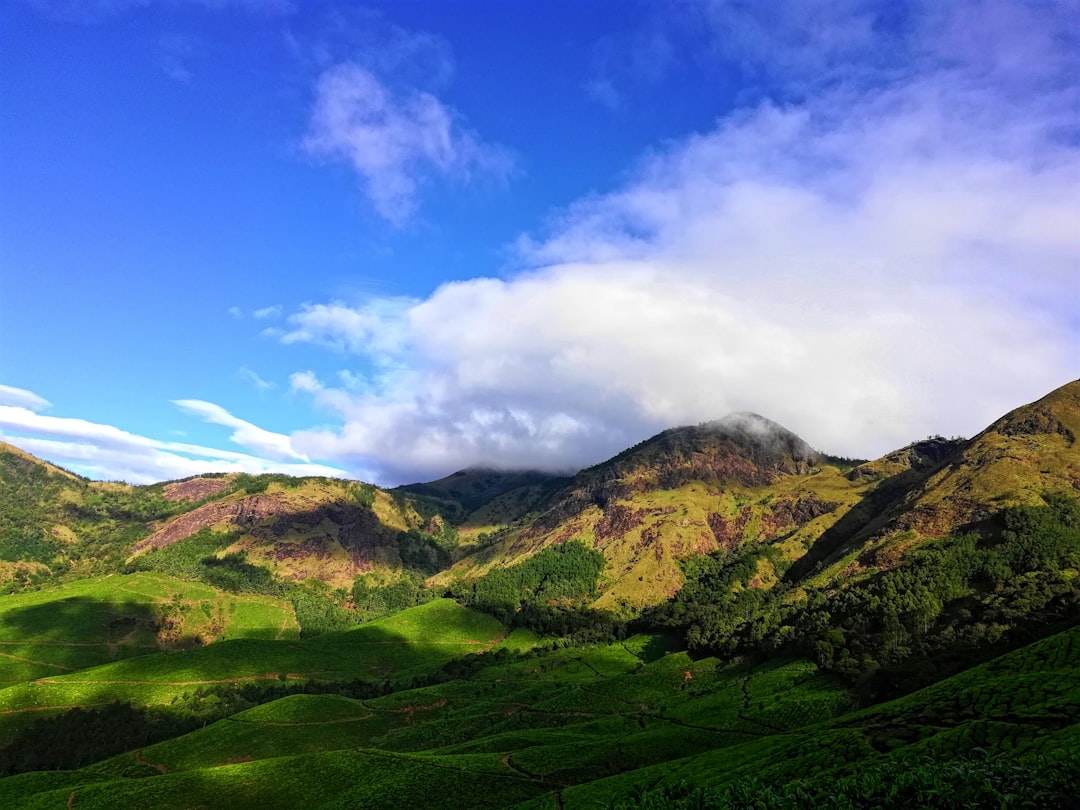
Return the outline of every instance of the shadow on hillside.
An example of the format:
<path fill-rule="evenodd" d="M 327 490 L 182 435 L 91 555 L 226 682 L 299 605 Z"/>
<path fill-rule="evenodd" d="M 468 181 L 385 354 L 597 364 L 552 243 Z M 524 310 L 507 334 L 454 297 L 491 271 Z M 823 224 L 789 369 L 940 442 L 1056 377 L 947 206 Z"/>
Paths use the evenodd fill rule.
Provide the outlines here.
<path fill-rule="evenodd" d="M 918 470 L 909 469 L 884 479 L 817 539 L 804 555 L 793 563 L 782 579 L 794 584 L 811 575 L 843 552 L 855 540 L 860 537 L 864 538 L 885 524 L 890 514 L 891 508 L 899 503 L 903 497 L 937 471 L 938 465 L 926 469 Z"/>
<path fill-rule="evenodd" d="M 0 731 L 0 754 L 24 771 L 30 762 L 47 767 L 79 767 L 225 719 L 235 713 L 292 694 L 337 694 L 358 699 L 372 698 L 420 683 L 454 659 L 481 648 L 486 640 L 447 642 L 439 637 L 439 627 L 418 627 L 409 637 L 373 624 L 303 641 L 227 640 L 194 649 L 147 654 L 111 663 L 106 669 L 90 667 L 79 671 L 59 672 L 7 696 Z M 111 621 L 149 621 L 153 613 L 144 605 L 117 605 L 85 599 L 58 602 L 50 620 L 48 609 L 36 607 L 18 611 L 13 625 L 39 638 L 60 624 L 108 633 Z M 72 667 L 88 663 L 71 657 Z"/>
<path fill-rule="evenodd" d="M 3 630 L 0 652 L 32 662 L 46 662 L 47 675 L 62 675 L 81 668 L 158 650 L 158 637 L 168 620 L 166 612 L 133 600 L 115 601 L 79 596 L 4 611 L 2 616 Z"/>

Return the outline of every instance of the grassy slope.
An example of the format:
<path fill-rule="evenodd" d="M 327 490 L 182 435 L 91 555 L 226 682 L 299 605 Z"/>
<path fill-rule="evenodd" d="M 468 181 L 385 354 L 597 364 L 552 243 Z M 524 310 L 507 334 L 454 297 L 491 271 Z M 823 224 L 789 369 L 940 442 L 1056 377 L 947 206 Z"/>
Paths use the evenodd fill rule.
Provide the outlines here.
<path fill-rule="evenodd" d="M 0 598 L 0 684 L 10 684 L 59 675 L 165 649 L 208 643 L 222 637 L 297 639 L 299 629 L 289 601 L 251 594 L 230 594 L 203 584 L 187 582 L 158 574 L 140 573 L 128 576 L 108 575 Z"/>
<path fill-rule="evenodd" d="M 720 785 L 753 776 L 784 783 L 792 778 L 836 780 L 870 764 L 930 754 L 945 758 L 979 754 L 1030 754 L 1073 749 L 1080 735 L 1080 628 L 1073 628 L 905 697 L 790 734 L 779 735 L 762 742 L 716 751 L 567 790 L 564 797 L 566 807 L 587 807 L 631 796 L 637 785 L 672 786 L 681 782 Z"/>
<path fill-rule="evenodd" d="M 831 554 L 812 584 L 823 584 L 868 569 L 893 566 L 906 549 L 926 538 L 942 537 L 963 527 L 983 521 L 1008 506 L 1041 504 L 1042 492 L 1075 492 L 1080 484 L 1080 381 L 1071 382 L 1037 401 L 1006 414 L 922 476 L 915 477 L 911 486 L 887 503 L 877 504 L 871 519 L 841 547 Z M 862 466 L 874 469 L 880 462 Z"/>
<path fill-rule="evenodd" d="M 562 650 L 483 670 L 479 676 L 360 702 L 334 696 L 294 696 L 252 709 L 183 737 L 46 781 L 37 773 L 0 781 L 0 803 L 10 807 L 62 807 L 74 791 L 78 807 L 131 806 L 151 802 L 161 808 L 201 806 L 336 807 L 350 806 L 509 807 L 524 801 L 531 807 L 597 807 L 631 795 L 639 785 L 694 783 L 720 784 L 753 775 L 784 782 L 792 778 L 838 779 L 871 763 L 924 754 L 952 757 L 979 747 L 992 753 L 1040 752 L 1080 739 L 1080 628 L 1050 638 L 904 698 L 852 713 L 845 693 L 802 661 L 774 662 L 748 671 L 710 659 L 693 662 L 682 653 L 660 655 L 657 638 L 637 637 L 621 644 L 584 650 Z"/>
<path fill-rule="evenodd" d="M 8 738 L 35 718 L 76 706 L 95 706 L 118 700 L 141 706 L 168 706 L 174 699 L 203 686 L 265 680 L 334 680 L 407 681 L 416 675 L 431 672 L 456 657 L 490 648 L 502 638 L 505 630 L 495 619 L 467 610 L 449 600 L 438 600 L 341 633 L 326 634 L 307 641 L 258 638 L 234 638 L 196 649 L 144 655 L 62 674 L 51 673 L 0 689 L 0 738 Z M 273 619 L 266 614 L 263 630 L 277 629 Z"/>
<path fill-rule="evenodd" d="M 640 515 L 640 522 L 621 535 L 596 537 L 606 512 L 595 505 L 548 532 L 533 534 L 520 530 L 494 546 L 467 557 L 433 581 L 439 583 L 480 576 L 491 568 L 520 562 L 552 543 L 576 538 L 603 551 L 609 561 L 604 592 L 595 604 L 598 608 L 615 609 L 621 603 L 637 606 L 655 604 L 671 596 L 683 583 L 678 561 L 722 547 L 709 524 L 710 515 L 720 515 L 729 525 L 743 520 L 737 531 L 738 543 L 755 541 L 763 536 L 775 540 L 789 558 L 800 557 L 816 538 L 843 516 L 875 483 L 849 481 L 836 467 L 825 465 L 812 475 L 783 476 L 767 487 L 746 487 L 731 483 L 722 488 L 694 481 L 674 489 L 654 489 L 608 504 L 607 513 L 617 506 Z M 784 523 L 772 528 L 767 522 L 779 502 L 798 502 L 809 497 L 837 505 L 833 510 L 803 524 Z"/>

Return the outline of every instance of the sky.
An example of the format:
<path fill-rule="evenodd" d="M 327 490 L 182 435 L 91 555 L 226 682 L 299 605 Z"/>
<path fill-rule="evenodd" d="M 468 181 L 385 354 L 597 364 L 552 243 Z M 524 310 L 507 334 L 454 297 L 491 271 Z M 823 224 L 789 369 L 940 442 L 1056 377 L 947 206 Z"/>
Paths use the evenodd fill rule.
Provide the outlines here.
<path fill-rule="evenodd" d="M 436 478 L 471 465 L 568 471 L 597 462 L 665 428 L 752 410 L 784 425 L 826 453 L 872 458 L 931 434 L 971 436 L 1004 413 L 1080 377 L 1080 0 L 915 2 L 696 0 L 673 2 L 437 0 L 370 3 L 269 0 L 10 0 L 0 5 L 0 439 L 91 478 L 146 483 L 217 470 L 346 476 L 386 485 Z"/>

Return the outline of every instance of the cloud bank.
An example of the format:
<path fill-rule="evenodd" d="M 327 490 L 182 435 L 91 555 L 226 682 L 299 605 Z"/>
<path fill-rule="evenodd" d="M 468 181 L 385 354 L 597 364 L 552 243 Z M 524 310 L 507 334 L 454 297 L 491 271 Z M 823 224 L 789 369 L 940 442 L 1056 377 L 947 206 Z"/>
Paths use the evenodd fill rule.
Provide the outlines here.
<path fill-rule="evenodd" d="M 284 473 L 293 475 L 343 477 L 346 472 L 336 467 L 309 463 L 302 454 L 290 448 L 289 437 L 269 432 L 237 418 L 215 404 L 194 400 L 177 402 L 181 409 L 206 421 L 232 428 L 231 441 L 253 453 L 223 450 L 189 443 L 161 441 L 131 433 L 113 426 L 74 418 L 48 416 L 34 412 L 46 401 L 31 392 L 0 385 L 0 438 L 28 452 L 95 479 L 118 480 L 139 484 L 186 477 L 209 472 Z M 13 390 L 22 396 L 10 396 Z"/>
<path fill-rule="evenodd" d="M 1076 16 L 1069 3 L 1029 12 L 981 2 L 914 19 L 889 41 L 906 43 L 903 61 L 877 58 L 876 23 L 859 16 L 814 33 L 832 43 L 831 80 L 823 86 L 790 85 L 795 101 L 778 92 L 723 116 L 714 127 L 644 157 L 623 187 L 569 205 L 546 235 L 523 237 L 518 247 L 527 269 L 505 279 L 481 278 L 444 285 L 425 300 L 311 303 L 290 316 L 284 340 L 329 346 L 357 357 L 338 383 L 304 372 L 293 376 L 293 388 L 312 397 L 339 425 L 294 433 L 293 446 L 312 457 L 372 467 L 385 482 L 424 478 L 477 462 L 562 469 L 592 463 L 662 428 L 751 409 L 777 420 L 828 452 L 874 456 L 930 433 L 969 434 L 1005 411 L 1076 377 L 1080 329 L 1074 307 L 1080 296 L 1080 152 L 1076 121 L 1078 53 L 1067 23 Z M 743 25 L 738 60 L 765 59 L 768 26 Z M 775 77 L 794 71 L 811 56 L 788 49 L 770 63 Z"/>

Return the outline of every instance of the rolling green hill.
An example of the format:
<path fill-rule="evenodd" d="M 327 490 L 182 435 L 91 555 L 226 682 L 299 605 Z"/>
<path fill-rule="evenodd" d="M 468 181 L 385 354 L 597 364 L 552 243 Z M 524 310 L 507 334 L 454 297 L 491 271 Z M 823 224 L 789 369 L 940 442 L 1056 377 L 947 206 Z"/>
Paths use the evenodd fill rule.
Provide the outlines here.
<path fill-rule="evenodd" d="M 32 773 L 0 781 L 0 799 L 7 807 L 130 806 L 149 801 L 160 807 L 390 807 L 394 806 L 469 807 L 593 807 L 657 797 L 650 806 L 706 806 L 679 802 L 701 785 L 719 796 L 751 788 L 760 794 L 787 789 L 795 777 L 807 797 L 825 796 L 871 775 L 879 781 L 859 789 L 889 791 L 888 770 L 935 766 L 975 751 L 974 762 L 1009 765 L 1013 779 L 1028 789 L 1064 792 L 1080 788 L 1078 753 L 1067 744 L 1080 738 L 1080 636 L 1073 629 L 898 700 L 855 712 L 845 691 L 806 663 L 779 661 L 750 668 L 723 664 L 715 659 L 692 660 L 683 653 L 649 655 L 656 638 L 638 637 L 621 644 L 581 651 L 557 651 L 487 667 L 471 678 L 362 701 L 333 696 L 297 695 L 244 711 L 187 735 L 47 780 Z M 1057 777 L 1039 786 L 1029 780 L 1045 776 L 1035 757 L 1054 763 Z"/>
<path fill-rule="evenodd" d="M 65 602 L 59 598 L 48 606 L 57 624 L 46 625 L 47 619 L 38 613 L 41 635 L 30 637 L 22 646 L 38 657 L 31 668 L 9 666 L 9 686 L 0 690 L 0 741 L 8 740 L 35 719 L 57 714 L 76 706 L 94 707 L 120 701 L 142 709 L 167 709 L 195 690 L 246 684 L 364 681 L 371 683 L 408 683 L 413 677 L 429 674 L 456 657 L 493 648 L 506 633 L 500 622 L 462 607 L 450 600 L 438 600 L 344 632 L 328 633 L 306 641 L 298 640 L 288 604 L 274 603 L 261 597 L 227 597 L 223 604 L 230 617 L 224 628 L 231 636 L 212 644 L 164 653 L 147 646 L 102 664 L 103 655 L 96 647 L 50 647 L 66 634 L 93 639 L 92 633 L 113 620 L 111 611 L 133 612 L 140 603 L 116 603 L 87 595 L 74 613 L 54 611 Z M 134 593 L 159 588 L 163 582 L 136 575 L 93 584 L 92 594 Z M 0 600 L 6 630 L 10 614 L 19 614 L 23 608 L 4 609 L 4 601 L 22 598 L 16 595 Z M 200 586 L 188 584 L 187 597 L 201 598 Z M 166 588 L 185 585 L 164 581 Z M 22 634 L 17 624 L 11 635 Z"/>

